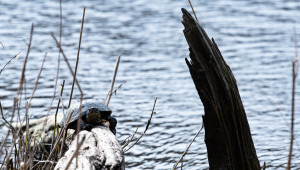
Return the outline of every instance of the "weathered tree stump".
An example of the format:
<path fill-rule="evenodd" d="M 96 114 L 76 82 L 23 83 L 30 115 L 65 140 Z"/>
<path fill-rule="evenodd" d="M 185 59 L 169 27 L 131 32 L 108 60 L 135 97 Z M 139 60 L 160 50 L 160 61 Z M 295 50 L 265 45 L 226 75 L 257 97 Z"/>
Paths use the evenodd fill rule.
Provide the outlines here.
<path fill-rule="evenodd" d="M 189 46 L 191 61 L 186 60 L 192 78 L 201 100 L 204 106 L 205 114 L 203 117 L 203 121 L 205 129 L 205 142 L 207 146 L 208 158 L 210 169 L 222 169 L 249 170 L 260 169 L 259 161 L 257 157 L 245 111 L 241 100 L 236 82 L 231 70 L 224 60 L 214 40 L 211 41 L 204 30 L 194 18 L 184 9 L 182 9 L 183 15 L 184 34 Z"/>

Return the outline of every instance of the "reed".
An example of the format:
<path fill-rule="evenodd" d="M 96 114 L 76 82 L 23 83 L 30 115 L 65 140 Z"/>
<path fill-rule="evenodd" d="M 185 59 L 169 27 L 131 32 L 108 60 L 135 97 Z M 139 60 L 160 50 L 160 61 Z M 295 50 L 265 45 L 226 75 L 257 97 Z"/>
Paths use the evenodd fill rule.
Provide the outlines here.
<path fill-rule="evenodd" d="M 46 149 L 46 145 L 42 142 L 41 135 L 37 138 L 30 135 L 30 129 L 29 110 L 31 107 L 31 102 L 38 87 L 38 83 L 42 72 L 47 55 L 46 52 L 43 60 L 30 96 L 28 102 L 25 103 L 24 117 L 22 118 L 21 102 L 26 86 L 25 75 L 27 63 L 31 49 L 32 39 L 34 32 L 34 26 L 32 23 L 27 51 L 24 59 L 19 86 L 17 93 L 17 97 L 14 98 L 13 108 L 11 114 L 11 119 L 9 122 L 5 117 L 4 110 L 0 101 L 0 109 L 2 118 L 9 128 L 6 136 L 1 143 L 0 152 L 0 156 L 4 157 L 1 168 L 12 169 L 52 169 L 61 155 L 62 151 L 62 147 L 58 147 L 61 143 L 61 139 L 72 116 L 71 113 L 65 125 L 61 130 L 56 126 L 57 122 L 57 113 L 61 105 L 64 111 L 64 107 L 62 97 L 65 81 L 63 81 L 62 87 L 56 108 L 54 133 L 52 138 L 54 142 L 49 150 Z M 73 81 L 72 92 L 76 81 L 76 83 L 81 95 L 81 102 L 83 98 L 83 92 L 76 77 L 82 33 L 82 28 L 81 30 L 75 72 L 71 69 L 70 64 L 61 46 L 62 26 L 62 11 L 60 6 L 60 17 L 61 21 L 60 28 L 60 37 L 59 43 L 53 33 L 51 35 L 55 41 L 59 51 L 59 56 L 61 53 L 66 62 L 73 77 Z M 11 61 L 19 55 L 19 53 L 6 63 L 1 70 L 0 74 Z M 59 72 L 59 65 L 58 63 L 56 82 L 57 83 Z M 16 115 L 18 120 L 12 124 L 12 123 Z M 55 97 L 55 92 L 52 98 L 52 103 Z M 8 140 L 11 140 L 10 145 L 7 145 Z M 51 104 L 48 110 L 48 114 L 51 108 L 52 104 Z M 44 126 L 47 122 L 47 117 L 44 122 Z M 82 145 L 80 140 L 78 148 Z M 39 155 L 37 159 L 37 154 Z M 82 26 L 83 28 L 83 21 Z"/>
<path fill-rule="evenodd" d="M 291 117 L 290 142 L 288 160 L 286 170 L 290 170 L 291 168 L 292 154 L 293 150 L 294 138 L 294 128 L 295 110 L 295 96 L 296 84 L 296 80 L 298 73 L 298 67 L 299 69 L 298 62 L 299 58 L 298 57 L 297 36 L 295 28 L 294 29 L 294 36 L 295 54 L 295 58 L 292 62 L 292 88 L 291 113 Z"/>
<path fill-rule="evenodd" d="M 80 35 L 78 49 L 76 62 L 75 71 L 73 77 L 73 81 L 71 91 L 69 102 L 68 108 L 69 108 L 71 104 L 72 96 L 74 88 L 74 85 L 76 77 L 78 65 L 79 59 L 80 50 L 82 37 L 83 28 L 85 15 L 85 9 L 84 7 L 83 14 L 81 25 Z M 81 93 L 82 95 L 82 92 Z"/>
<path fill-rule="evenodd" d="M 112 95 L 113 93 L 113 89 L 115 81 L 116 76 L 117 74 L 118 68 L 120 61 L 120 57 L 122 56 L 118 56 L 117 60 L 116 61 L 115 67 L 112 80 L 111 83 L 110 89 L 107 96 L 106 100 L 105 104 L 106 102 L 106 106 L 108 106 Z M 115 90 L 114 89 L 114 93 L 119 87 L 123 86 L 121 85 Z"/>

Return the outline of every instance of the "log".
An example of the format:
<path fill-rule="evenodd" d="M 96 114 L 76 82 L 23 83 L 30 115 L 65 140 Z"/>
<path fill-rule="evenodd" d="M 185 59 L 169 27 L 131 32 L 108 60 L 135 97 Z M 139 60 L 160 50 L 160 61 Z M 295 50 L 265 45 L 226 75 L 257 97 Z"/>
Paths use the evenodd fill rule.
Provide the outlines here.
<path fill-rule="evenodd" d="M 110 131 L 109 127 L 109 123 L 108 121 L 99 126 L 95 126 L 91 131 L 82 130 L 76 135 L 75 131 L 71 129 L 68 130 L 67 136 L 65 141 L 65 145 L 67 148 L 67 150 L 64 149 L 64 154 L 58 161 L 55 167 L 56 170 L 65 169 L 68 165 L 71 158 L 73 159 L 68 169 L 91 170 L 99 169 L 116 170 L 121 170 L 125 169 L 125 162 L 124 153 L 122 148 L 117 140 L 115 135 Z M 37 119 L 33 119 L 29 121 L 29 131 L 30 135 L 33 139 L 30 141 L 36 141 L 43 144 L 51 143 L 54 129 L 55 121 L 55 115 L 51 116 L 48 116 Z M 83 140 L 83 143 L 79 149 L 77 150 L 77 135 L 79 135 L 79 141 Z M 56 125 L 58 128 L 58 123 L 62 120 L 63 116 L 61 113 L 57 117 Z M 12 124 L 16 129 L 21 126 L 17 123 Z M 79 157 L 72 158 L 76 150 Z M 36 142 L 31 142 L 31 145 L 33 148 Z M 20 128 L 24 129 L 27 127 L 24 125 Z M 78 163 L 76 168 L 76 162 Z M 25 136 L 27 134 L 22 134 Z"/>
<path fill-rule="evenodd" d="M 32 147 L 34 146 L 36 142 L 41 143 L 51 143 L 52 141 L 54 131 L 55 123 L 55 115 L 50 115 L 52 116 L 46 116 L 36 119 L 30 119 L 29 124 L 29 132 L 31 139 L 32 137 L 31 143 L 30 143 Z M 20 122 L 13 122 L 12 125 L 14 127 L 17 129 L 22 128 L 22 132 L 26 132 L 26 123 L 25 121 L 22 125 Z M 57 116 L 57 120 L 56 127 L 58 127 L 58 123 L 62 120 L 63 116 L 62 114 L 58 114 Z M 74 131 L 70 131 L 68 136 L 73 135 Z M 23 133 L 24 137 L 26 137 L 26 133 Z"/>
<path fill-rule="evenodd" d="M 186 9 L 182 9 L 183 15 L 184 34 L 189 46 L 190 56 L 191 61 L 185 59 L 199 96 L 204 106 L 205 113 L 203 117 L 203 122 L 205 130 L 205 141 L 207 149 L 208 158 L 210 169 L 216 169 L 251 170 L 260 169 L 259 161 L 257 157 L 245 111 L 240 97 L 236 81 L 230 68 L 226 63 L 217 45 L 214 40 L 209 38 L 205 31 Z"/>
<path fill-rule="evenodd" d="M 124 154 L 122 149 L 115 136 L 109 129 L 109 127 L 101 126 L 94 127 L 90 132 L 85 130 L 79 132 L 79 141 L 83 140 L 83 144 L 81 146 L 78 150 L 78 153 L 74 153 L 77 151 L 77 142 L 76 137 L 72 142 L 68 150 L 64 155 L 58 162 L 55 167 L 55 170 L 62 170 L 66 169 L 67 165 L 68 165 L 70 160 L 74 155 L 78 154 L 78 157 L 73 159 L 68 169 L 92 170 L 97 169 L 117 170 L 121 170 L 125 169 L 124 162 Z M 76 160 L 78 164 L 76 168 Z"/>

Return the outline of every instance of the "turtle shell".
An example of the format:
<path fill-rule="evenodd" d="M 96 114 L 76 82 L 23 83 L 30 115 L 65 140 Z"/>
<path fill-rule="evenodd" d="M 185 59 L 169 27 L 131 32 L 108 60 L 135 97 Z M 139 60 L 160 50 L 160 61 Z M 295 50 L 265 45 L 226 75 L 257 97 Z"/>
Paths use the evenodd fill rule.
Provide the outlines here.
<path fill-rule="evenodd" d="M 101 118 L 106 119 L 104 118 L 108 118 L 111 114 L 111 109 L 105 105 L 106 104 L 100 102 L 97 100 L 90 99 L 88 100 L 83 100 L 82 103 L 81 114 L 83 123 L 87 124 L 91 124 L 88 122 L 87 123 L 86 117 L 88 110 L 93 108 L 98 109 L 99 113 L 101 114 Z M 58 126 L 63 127 L 66 122 L 67 122 L 69 116 L 73 111 L 73 113 L 68 126 L 67 128 L 76 129 L 77 123 L 78 117 L 79 119 L 80 109 L 80 102 L 78 102 L 74 104 L 65 112 L 64 117 Z"/>

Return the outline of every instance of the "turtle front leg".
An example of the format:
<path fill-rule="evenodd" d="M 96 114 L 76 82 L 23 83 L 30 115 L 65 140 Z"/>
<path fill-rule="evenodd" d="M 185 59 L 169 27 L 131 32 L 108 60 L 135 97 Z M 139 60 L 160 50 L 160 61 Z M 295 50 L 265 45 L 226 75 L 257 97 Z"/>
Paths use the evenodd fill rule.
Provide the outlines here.
<path fill-rule="evenodd" d="M 81 121 L 81 130 L 84 130 L 91 131 L 91 130 L 94 126 L 92 124 L 88 124 L 83 121 Z"/>

